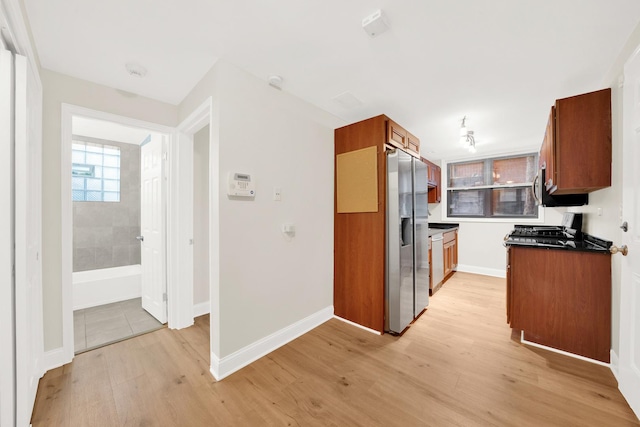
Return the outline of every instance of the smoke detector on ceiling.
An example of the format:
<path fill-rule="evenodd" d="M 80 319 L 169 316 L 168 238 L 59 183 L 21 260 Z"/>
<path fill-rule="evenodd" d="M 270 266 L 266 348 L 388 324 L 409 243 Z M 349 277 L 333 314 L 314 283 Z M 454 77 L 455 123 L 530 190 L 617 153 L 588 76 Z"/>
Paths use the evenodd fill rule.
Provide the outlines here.
<path fill-rule="evenodd" d="M 369 36 L 373 38 L 381 34 L 389 29 L 389 26 L 385 16 L 381 9 L 375 12 L 362 20 L 362 26 L 365 31 Z"/>
<path fill-rule="evenodd" d="M 280 76 L 276 75 L 272 75 L 268 77 L 268 83 L 273 87 L 280 90 L 282 86 L 283 80 L 284 79 Z"/>
<path fill-rule="evenodd" d="M 135 63 L 128 63 L 124 66 L 129 74 L 129 75 L 134 76 L 139 78 L 143 78 L 145 77 L 147 73 L 147 69 L 139 64 Z"/>

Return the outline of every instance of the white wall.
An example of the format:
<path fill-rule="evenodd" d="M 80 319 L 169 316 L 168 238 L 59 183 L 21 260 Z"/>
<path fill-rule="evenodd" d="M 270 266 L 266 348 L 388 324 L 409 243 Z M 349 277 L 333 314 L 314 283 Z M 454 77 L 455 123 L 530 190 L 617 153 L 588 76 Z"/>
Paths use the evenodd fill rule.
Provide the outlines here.
<path fill-rule="evenodd" d="M 333 294 L 333 130 L 343 122 L 287 93 L 270 87 L 266 82 L 224 62 L 219 62 L 184 100 L 179 109 L 180 120 L 184 119 L 207 97 L 212 96 L 214 101 L 211 129 L 211 167 L 215 175 L 212 180 L 211 233 L 219 236 L 219 244 L 211 246 L 212 260 L 211 298 L 220 305 L 212 304 L 212 352 L 219 357 L 224 357 L 332 305 Z M 255 200 L 231 200 L 225 195 L 228 172 L 250 173 L 257 184 Z M 296 228 L 295 238 L 288 238 L 280 232 L 282 223 L 294 223 Z M 282 187 L 282 202 L 273 201 L 273 187 Z M 219 252 L 219 266 L 214 263 Z"/>
<path fill-rule="evenodd" d="M 209 139 L 210 127 L 206 126 L 194 135 L 194 165 L 193 169 L 194 183 L 194 227 L 193 232 L 194 238 L 193 251 L 194 273 L 194 285 L 193 300 L 194 306 L 209 302 L 209 186 Z"/>
<path fill-rule="evenodd" d="M 45 351 L 63 347 L 61 271 L 61 123 L 61 104 L 66 103 L 164 125 L 177 126 L 177 107 L 146 98 L 124 93 L 115 89 L 88 82 L 43 69 L 41 73 L 44 93 L 43 104 L 43 217 L 43 303 L 44 347 Z"/>

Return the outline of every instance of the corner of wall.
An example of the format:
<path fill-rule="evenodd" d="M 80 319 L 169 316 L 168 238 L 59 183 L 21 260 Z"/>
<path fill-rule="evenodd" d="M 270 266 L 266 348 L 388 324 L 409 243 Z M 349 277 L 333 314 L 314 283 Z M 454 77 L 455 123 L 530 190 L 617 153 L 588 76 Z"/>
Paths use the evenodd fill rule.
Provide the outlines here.
<path fill-rule="evenodd" d="M 284 345 L 324 323 L 332 318 L 334 313 L 333 305 L 321 310 L 303 319 L 249 345 L 227 356 L 220 358 L 211 351 L 211 364 L 210 371 L 218 381 L 226 377 Z"/>

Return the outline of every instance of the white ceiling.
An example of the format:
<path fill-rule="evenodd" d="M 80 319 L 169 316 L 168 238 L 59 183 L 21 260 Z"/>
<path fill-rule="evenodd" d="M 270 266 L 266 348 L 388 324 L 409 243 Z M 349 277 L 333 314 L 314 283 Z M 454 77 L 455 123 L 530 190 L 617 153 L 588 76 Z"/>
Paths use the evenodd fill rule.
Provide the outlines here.
<path fill-rule="evenodd" d="M 555 99 L 603 88 L 603 80 L 640 18 L 640 0 L 454 0 L 450 1 L 416 0 L 291 0 L 269 1 L 247 0 L 191 0 L 185 3 L 172 0 L 24 0 L 42 67 L 173 104 L 178 104 L 220 57 L 266 80 L 272 73 L 284 77 L 283 89 L 350 122 L 385 113 L 421 139 L 423 156 L 435 159 L 465 155 L 457 140 L 461 118 L 467 115 L 469 128 L 476 132 L 478 155 L 539 147 L 543 135 L 549 109 Z M 361 19 L 382 8 L 392 29 L 372 39 L 362 30 Z M 137 62 L 149 70 L 144 80 L 126 74 L 126 62 Z M 332 99 L 348 91 L 363 103 L 349 109 Z"/>

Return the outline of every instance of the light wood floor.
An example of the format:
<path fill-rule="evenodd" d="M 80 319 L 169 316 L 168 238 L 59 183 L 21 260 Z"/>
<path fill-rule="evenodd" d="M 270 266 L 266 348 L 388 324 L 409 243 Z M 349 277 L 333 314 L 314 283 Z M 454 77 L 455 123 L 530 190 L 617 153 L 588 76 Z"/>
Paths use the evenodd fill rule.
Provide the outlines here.
<path fill-rule="evenodd" d="M 164 329 L 79 355 L 70 364 L 47 373 L 40 382 L 33 418 L 33 426 L 237 426 L 287 425 L 293 426 L 636 426 L 640 424 L 617 389 L 615 380 L 608 368 L 521 345 L 516 341 L 505 322 L 504 280 L 457 272 L 431 300 L 430 308 L 402 337 L 376 336 L 334 319 L 220 382 L 216 382 L 209 373 L 208 317 L 199 318 L 195 326 L 181 331 Z"/>

